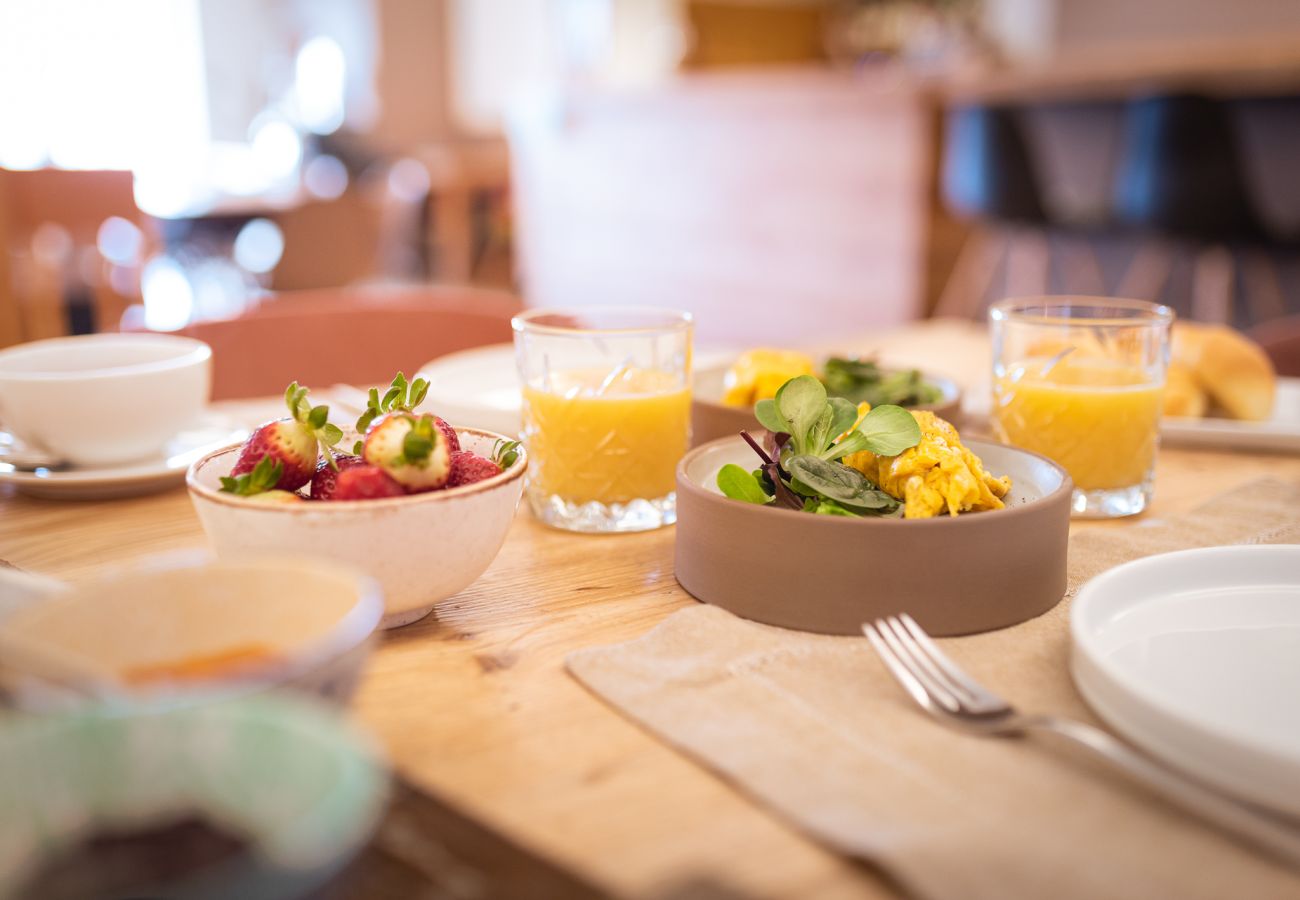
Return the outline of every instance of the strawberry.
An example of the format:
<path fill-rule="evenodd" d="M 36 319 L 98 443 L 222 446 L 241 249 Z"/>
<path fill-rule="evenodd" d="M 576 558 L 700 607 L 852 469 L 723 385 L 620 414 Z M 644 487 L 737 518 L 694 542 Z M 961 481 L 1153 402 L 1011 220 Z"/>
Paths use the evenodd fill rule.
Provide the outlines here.
<path fill-rule="evenodd" d="M 450 448 L 434 424 L 434 416 L 427 414 L 418 417 L 408 412 L 389 413 L 370 427 L 363 442 L 359 442 L 364 461 L 380 468 L 410 492 L 432 491 L 445 485 L 450 471 Z"/>
<path fill-rule="evenodd" d="M 449 449 L 453 453 L 461 450 L 459 438 L 455 430 L 450 424 L 440 417 L 434 416 L 434 424 L 445 439 Z"/>
<path fill-rule="evenodd" d="M 332 492 L 326 499 L 334 501 L 362 500 L 404 496 L 405 492 L 402 486 L 391 478 L 386 472 L 375 466 L 363 463 L 359 465 L 351 465 L 338 473 Z"/>
<path fill-rule="evenodd" d="M 313 500 L 323 500 L 332 499 L 339 474 L 346 469 L 367 464 L 360 456 L 338 455 L 335 458 L 335 467 L 330 467 L 328 460 L 323 460 L 318 464 L 316 472 L 311 481 L 310 495 Z"/>
<path fill-rule="evenodd" d="M 319 451 L 323 449 L 327 459 L 332 459 L 330 448 L 342 438 L 342 430 L 328 422 L 328 406 L 311 407 L 307 400 L 307 390 L 294 382 L 288 388 L 284 397 L 292 417 L 266 423 L 257 429 L 245 443 L 230 475 L 237 477 L 251 472 L 263 460 L 268 459 L 281 464 L 282 469 L 274 488 L 293 491 L 307 483 L 314 475 Z"/>
<path fill-rule="evenodd" d="M 360 435 L 364 435 L 374 420 L 387 413 L 400 412 L 411 413 L 424 399 L 428 390 L 429 384 L 425 379 L 417 377 L 409 386 L 402 372 L 398 372 L 392 381 L 389 388 L 381 398 L 377 388 L 372 388 L 369 392 L 366 409 L 356 423 L 355 430 Z M 453 449 L 458 449 L 458 441 L 452 440 L 457 446 Z"/>
<path fill-rule="evenodd" d="M 454 451 L 451 455 L 450 475 L 445 486 L 449 488 L 470 484 L 501 474 L 502 469 L 496 462 L 469 451 Z"/>

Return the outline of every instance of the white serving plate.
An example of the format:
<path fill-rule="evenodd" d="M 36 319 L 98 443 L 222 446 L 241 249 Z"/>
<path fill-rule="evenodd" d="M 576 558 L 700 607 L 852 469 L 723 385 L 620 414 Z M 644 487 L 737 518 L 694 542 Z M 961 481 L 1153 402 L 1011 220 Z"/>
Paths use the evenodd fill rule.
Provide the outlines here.
<path fill-rule="evenodd" d="M 1280 451 L 1300 451 L 1300 378 L 1278 378 L 1273 417 L 1263 422 L 1249 422 L 1211 417 L 1194 419 L 1188 418 L 1166 418 L 1161 421 L 1161 439 L 1168 445 L 1213 447 L 1226 449 Z"/>
<path fill-rule="evenodd" d="M 64 469 L 37 468 L 33 471 L 22 470 L 0 460 L 0 484 L 12 484 L 21 493 L 34 497 L 47 499 L 98 500 L 147 494 L 182 484 L 189 465 L 215 448 L 244 439 L 250 432 L 225 416 L 210 410 L 191 428 L 175 436 L 157 457 L 123 465 L 95 467 L 81 466 Z"/>
<path fill-rule="evenodd" d="M 1300 817 L 1300 545 L 1210 547 L 1154 556 L 1121 565 L 1093 579 L 1081 589 L 1071 609 L 1072 675 L 1085 700 L 1109 724 L 1162 760 L 1211 785 L 1251 802 Z"/>
<path fill-rule="evenodd" d="M 521 397 L 513 343 L 503 343 L 452 353 L 426 363 L 418 373 L 430 383 L 428 395 L 422 407 L 459 427 L 469 427 L 517 436 L 521 429 Z"/>

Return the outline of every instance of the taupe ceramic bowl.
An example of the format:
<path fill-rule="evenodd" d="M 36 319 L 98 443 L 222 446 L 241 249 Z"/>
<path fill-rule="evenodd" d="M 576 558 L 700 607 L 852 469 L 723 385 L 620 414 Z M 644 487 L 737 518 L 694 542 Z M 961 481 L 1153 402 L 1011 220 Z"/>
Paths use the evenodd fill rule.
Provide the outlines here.
<path fill-rule="evenodd" d="M 754 417 L 751 408 L 729 406 L 720 402 L 725 392 L 724 383 L 727 367 L 712 367 L 696 370 L 693 380 L 692 417 L 692 446 L 697 447 L 720 438 L 737 436 L 741 430 L 763 430 Z M 910 408 L 932 410 L 940 417 L 959 426 L 962 396 L 960 388 L 952 380 L 924 372 L 924 380 L 934 385 L 942 390 L 942 396 L 937 403 L 920 405 Z"/>
<path fill-rule="evenodd" d="M 694 449 L 683 458 L 677 471 L 676 577 L 684 589 L 699 599 L 753 620 L 810 632 L 860 635 L 863 621 L 907 611 L 932 635 L 955 635 L 986 631 L 1014 624 L 1048 611 L 1062 598 L 1066 585 L 1066 559 L 1072 483 L 1065 470 L 1044 457 L 1015 448 L 972 440 L 965 442 L 995 474 L 1012 476 L 1007 509 L 928 519 L 856 519 L 818 515 L 727 499 L 716 488 L 716 472 L 729 462 L 753 469 L 757 457 L 740 438 L 725 438 Z"/>

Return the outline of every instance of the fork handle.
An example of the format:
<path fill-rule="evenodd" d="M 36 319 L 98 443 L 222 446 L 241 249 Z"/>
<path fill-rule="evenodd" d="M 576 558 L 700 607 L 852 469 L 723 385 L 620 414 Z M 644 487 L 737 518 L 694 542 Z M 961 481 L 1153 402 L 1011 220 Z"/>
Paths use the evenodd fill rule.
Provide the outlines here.
<path fill-rule="evenodd" d="M 1110 763 L 1172 802 L 1284 861 L 1300 869 L 1300 832 L 1272 818 L 1266 812 L 1253 809 L 1151 761 L 1102 730 L 1080 722 L 1044 716 L 1025 716 L 1017 723 L 1021 728 L 1054 733 Z"/>

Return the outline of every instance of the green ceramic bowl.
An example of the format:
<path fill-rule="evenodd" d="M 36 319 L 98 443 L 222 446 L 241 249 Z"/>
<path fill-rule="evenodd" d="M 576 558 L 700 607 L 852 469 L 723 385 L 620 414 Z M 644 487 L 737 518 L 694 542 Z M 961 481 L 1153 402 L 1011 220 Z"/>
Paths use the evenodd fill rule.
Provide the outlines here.
<path fill-rule="evenodd" d="M 369 839 L 387 803 L 387 770 L 371 740 L 317 702 L 283 695 L 261 695 L 205 706 L 160 711 L 92 712 L 66 716 L 11 715 L 0 719 L 0 899 L 29 895 L 24 887 L 55 855 L 66 854 L 92 836 L 138 832 L 182 819 L 199 819 L 225 834 L 239 836 L 243 845 L 215 862 L 133 887 L 132 895 L 195 898 L 288 898 L 302 896 L 328 881 Z"/>

